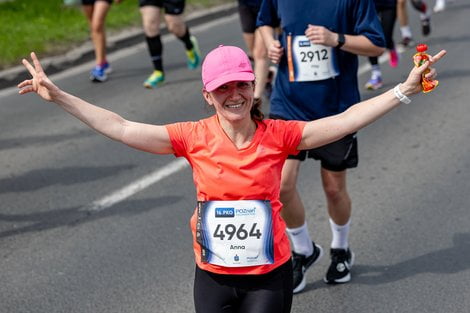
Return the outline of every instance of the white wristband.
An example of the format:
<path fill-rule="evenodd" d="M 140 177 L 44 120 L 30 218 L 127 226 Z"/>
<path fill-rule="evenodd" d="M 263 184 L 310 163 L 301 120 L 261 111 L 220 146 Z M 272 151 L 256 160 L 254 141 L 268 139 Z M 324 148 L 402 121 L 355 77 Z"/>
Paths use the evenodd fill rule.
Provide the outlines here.
<path fill-rule="evenodd" d="M 409 104 L 411 101 L 411 99 L 407 97 L 407 96 L 402 93 L 400 89 L 401 83 L 396 86 L 395 86 L 393 90 L 394 92 L 395 97 L 401 102 L 407 104 Z"/>

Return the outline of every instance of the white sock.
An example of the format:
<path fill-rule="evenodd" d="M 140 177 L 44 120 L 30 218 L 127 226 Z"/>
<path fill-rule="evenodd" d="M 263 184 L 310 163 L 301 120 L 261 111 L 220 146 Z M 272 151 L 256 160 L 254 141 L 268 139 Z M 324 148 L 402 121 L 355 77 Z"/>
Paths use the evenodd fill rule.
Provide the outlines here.
<path fill-rule="evenodd" d="M 378 79 L 376 78 L 381 77 L 381 73 L 380 66 L 378 65 L 373 65 L 372 68 L 371 78 L 374 79 Z"/>
<path fill-rule="evenodd" d="M 308 257 L 313 253 L 313 249 L 312 240 L 310 239 L 310 235 L 308 229 L 306 221 L 301 227 L 295 228 L 287 228 L 286 230 L 292 244 L 294 252 L 304 255 Z"/>
<path fill-rule="evenodd" d="M 402 38 L 411 38 L 412 36 L 411 30 L 409 26 L 410 25 L 405 25 L 407 26 L 401 26 L 400 29 Z"/>
<path fill-rule="evenodd" d="M 332 233 L 332 237 L 331 248 L 338 249 L 347 249 L 349 246 L 348 241 L 350 225 L 350 220 L 344 225 L 337 225 L 330 217 L 329 222 L 330 220 L 330 226 Z"/>

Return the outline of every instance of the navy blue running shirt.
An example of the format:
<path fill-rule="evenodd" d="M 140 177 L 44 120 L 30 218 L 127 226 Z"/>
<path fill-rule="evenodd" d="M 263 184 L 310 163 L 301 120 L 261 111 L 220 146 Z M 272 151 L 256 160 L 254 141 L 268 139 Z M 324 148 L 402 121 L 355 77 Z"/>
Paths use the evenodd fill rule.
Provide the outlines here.
<path fill-rule="evenodd" d="M 336 33 L 341 33 L 353 35 L 364 35 L 374 44 L 381 47 L 385 47 L 385 41 L 381 24 L 377 16 L 374 4 L 372 0 L 277 0 L 263 0 L 258 17 L 257 26 L 281 26 L 282 32 L 279 39 L 284 49 L 284 55 L 280 61 L 274 89 L 271 98 L 271 114 L 282 118 L 308 121 L 340 113 L 352 105 L 360 101 L 357 78 L 358 62 L 358 57 L 354 54 L 333 48 L 340 74 L 336 77 L 318 81 L 298 82 L 289 82 L 286 52 L 286 38 L 289 33 L 303 36 L 308 24 L 323 26 Z"/>

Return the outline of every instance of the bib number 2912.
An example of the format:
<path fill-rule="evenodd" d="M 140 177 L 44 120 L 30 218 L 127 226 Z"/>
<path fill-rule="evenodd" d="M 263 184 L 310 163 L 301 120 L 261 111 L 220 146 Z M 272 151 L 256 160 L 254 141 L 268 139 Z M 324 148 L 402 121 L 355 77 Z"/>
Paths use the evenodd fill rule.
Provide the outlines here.
<path fill-rule="evenodd" d="M 303 52 L 305 51 L 300 52 L 301 58 L 301 62 L 310 62 L 328 60 L 328 51 L 325 49 L 320 49 L 322 50 L 311 51 Z"/>

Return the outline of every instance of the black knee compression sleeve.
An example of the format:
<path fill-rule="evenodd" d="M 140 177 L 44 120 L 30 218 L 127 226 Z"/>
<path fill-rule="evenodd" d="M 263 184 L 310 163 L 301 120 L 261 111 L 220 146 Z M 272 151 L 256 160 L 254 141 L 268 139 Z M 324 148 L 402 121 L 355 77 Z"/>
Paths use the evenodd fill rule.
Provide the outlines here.
<path fill-rule="evenodd" d="M 158 36 L 150 37 L 146 37 L 148 48 L 151 58 L 155 70 L 163 71 L 162 60 L 162 52 L 163 48 L 160 35 L 156 35 Z"/>
<path fill-rule="evenodd" d="M 193 45 L 190 39 L 190 35 L 189 28 L 186 28 L 185 34 L 182 37 L 178 37 L 185 45 L 186 50 L 191 50 L 193 47 Z"/>

